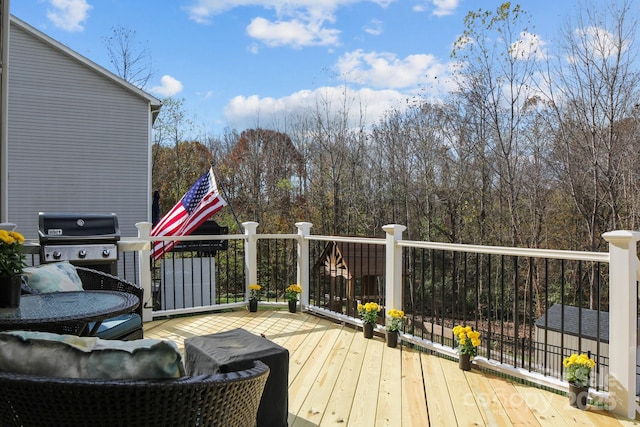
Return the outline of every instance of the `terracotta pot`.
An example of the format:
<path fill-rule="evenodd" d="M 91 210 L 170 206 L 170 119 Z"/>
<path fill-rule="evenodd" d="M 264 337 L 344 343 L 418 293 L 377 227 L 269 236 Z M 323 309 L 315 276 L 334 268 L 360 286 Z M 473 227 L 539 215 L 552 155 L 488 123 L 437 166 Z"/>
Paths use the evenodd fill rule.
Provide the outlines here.
<path fill-rule="evenodd" d="M 288 303 L 288 308 L 290 313 L 296 313 L 297 309 L 297 300 L 289 300 Z"/>
<path fill-rule="evenodd" d="M 21 275 L 14 275 L 12 276 L 0 276 L 0 308 L 19 308 L 21 292 Z"/>
<path fill-rule="evenodd" d="M 371 323 L 364 323 L 363 326 L 363 330 L 364 338 L 371 339 L 373 336 L 374 325 Z"/>
<path fill-rule="evenodd" d="M 464 371 L 470 371 L 471 367 L 471 356 L 467 354 L 460 354 L 459 357 L 459 368 Z"/>
<path fill-rule="evenodd" d="M 587 409 L 588 395 L 588 387 L 576 385 L 577 384 L 569 383 L 569 392 L 570 406 L 583 410 Z"/>
<path fill-rule="evenodd" d="M 258 306 L 258 300 L 250 299 L 249 302 L 249 311 L 252 312 L 257 312 Z"/>
<path fill-rule="evenodd" d="M 397 347 L 398 343 L 398 332 L 396 331 L 386 331 L 386 342 L 387 346 L 393 348 Z"/>

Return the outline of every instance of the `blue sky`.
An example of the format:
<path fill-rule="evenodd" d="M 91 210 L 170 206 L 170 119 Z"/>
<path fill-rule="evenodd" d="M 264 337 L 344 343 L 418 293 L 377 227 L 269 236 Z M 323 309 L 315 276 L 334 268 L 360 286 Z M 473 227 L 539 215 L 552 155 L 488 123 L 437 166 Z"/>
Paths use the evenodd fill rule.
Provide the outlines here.
<path fill-rule="evenodd" d="M 167 96 L 184 99 L 185 108 L 196 124 L 197 133 L 221 134 L 225 127 L 241 130 L 257 126 L 282 128 L 284 118 L 315 106 L 319 102 L 341 105 L 345 99 L 356 100 L 354 105 L 366 105 L 365 121 L 374 123 L 386 110 L 402 108 L 414 96 L 437 98 L 451 88 L 447 78 L 451 66 L 449 56 L 452 44 L 464 29 L 464 18 L 469 10 L 494 10 L 503 2 L 483 0 L 11 0 L 11 13 L 41 31 L 102 66 L 111 69 L 104 39 L 112 34 L 112 27 L 120 26 L 135 31 L 136 40 L 147 44 L 153 63 L 153 77 L 144 90 L 162 99 Z M 521 5 L 532 17 L 531 30 L 547 50 L 558 43 L 558 29 L 567 18 L 575 15 L 579 3 L 567 0 L 522 0 Z M 604 0 L 597 0 L 595 4 L 609 4 Z"/>

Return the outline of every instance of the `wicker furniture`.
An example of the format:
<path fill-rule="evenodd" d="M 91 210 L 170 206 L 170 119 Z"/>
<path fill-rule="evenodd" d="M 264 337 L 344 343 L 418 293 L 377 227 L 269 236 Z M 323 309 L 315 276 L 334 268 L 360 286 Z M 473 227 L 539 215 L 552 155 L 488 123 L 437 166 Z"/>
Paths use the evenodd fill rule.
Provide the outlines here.
<path fill-rule="evenodd" d="M 240 328 L 213 334 L 186 338 L 184 342 L 185 350 L 185 371 L 192 376 L 208 372 L 230 372 L 244 369 L 257 359 L 269 366 L 270 372 L 260 404 L 257 415 L 257 427 L 286 427 L 288 423 L 288 389 L 289 351 L 264 337 L 256 335 Z"/>
<path fill-rule="evenodd" d="M 56 292 L 22 296 L 20 307 L 16 309 L 0 309 L 0 330 L 24 330 L 55 331 L 64 325 L 68 325 L 78 335 L 95 335 L 102 321 L 121 314 L 129 313 L 141 303 L 135 295 L 123 292 L 99 290 L 101 291 L 82 291 Z"/>
<path fill-rule="evenodd" d="M 177 379 L 140 381 L 88 380 L 64 378 L 47 378 L 6 373 L 0 373 L 0 425 L 7 427 L 17 426 L 30 427 L 44 426 L 57 427 L 90 426 L 94 427 L 107 426 L 226 426 L 250 427 L 255 425 L 258 407 L 270 369 L 260 361 L 256 361 L 252 368 L 243 371 L 220 374 L 184 377 Z"/>
<path fill-rule="evenodd" d="M 103 321 L 103 325 L 114 326 L 110 329 L 103 328 L 95 334 L 100 338 L 109 339 L 130 340 L 143 338 L 142 316 L 143 300 L 143 289 L 127 281 L 104 272 L 99 271 L 79 266 L 75 266 L 77 273 L 82 282 L 83 290 L 103 290 L 124 292 L 136 296 L 140 302 L 131 314 L 120 316 L 113 323 L 108 320 Z M 68 323 L 61 323 L 55 327 L 48 327 L 46 331 L 63 334 L 68 334 L 79 335 L 86 324 L 82 322 Z"/>
<path fill-rule="evenodd" d="M 113 290 L 130 293 L 138 297 L 140 304 L 133 313 L 139 317 L 140 322 L 128 322 L 120 327 L 116 334 L 105 334 L 100 332 L 96 335 L 103 338 L 124 340 L 143 339 L 143 330 L 141 321 L 142 317 L 143 303 L 143 289 L 130 282 L 103 272 L 83 267 L 77 266 L 76 270 L 81 280 L 85 290 Z"/>

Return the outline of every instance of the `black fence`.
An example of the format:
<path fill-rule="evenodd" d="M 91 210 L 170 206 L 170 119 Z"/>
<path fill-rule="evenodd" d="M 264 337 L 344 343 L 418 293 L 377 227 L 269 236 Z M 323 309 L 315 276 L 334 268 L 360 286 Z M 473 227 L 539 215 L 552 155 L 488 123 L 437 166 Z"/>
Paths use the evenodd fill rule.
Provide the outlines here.
<path fill-rule="evenodd" d="M 597 362 L 596 372 L 600 373 L 608 371 L 608 326 L 608 295 L 608 264 L 590 261 L 526 257 L 511 255 L 486 254 L 417 248 L 406 248 L 404 260 L 405 275 L 404 290 L 404 306 L 408 319 L 407 332 L 436 343 L 451 345 L 452 329 L 455 325 L 469 325 L 482 333 L 482 346 L 478 354 L 511 366 L 562 378 L 562 357 L 574 353 L 589 353 Z M 606 376 L 594 374 L 593 386 L 598 389 L 607 389 Z M 597 319 L 593 323 L 584 319 Z"/>

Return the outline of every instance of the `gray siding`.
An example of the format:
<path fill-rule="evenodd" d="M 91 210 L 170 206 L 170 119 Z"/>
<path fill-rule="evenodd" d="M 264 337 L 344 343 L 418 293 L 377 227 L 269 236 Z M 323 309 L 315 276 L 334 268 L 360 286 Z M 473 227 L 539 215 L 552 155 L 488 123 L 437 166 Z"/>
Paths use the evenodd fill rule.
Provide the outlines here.
<path fill-rule="evenodd" d="M 114 80 L 105 77 L 81 62 L 50 45 L 17 25 L 11 25 L 9 71 L 9 101 L 8 152 L 9 166 L 8 195 L 8 221 L 18 224 L 18 229 L 28 238 L 37 238 L 37 215 L 39 211 L 56 212 L 116 212 L 123 236 L 135 236 L 137 232 L 134 223 L 149 220 L 150 191 L 148 187 L 149 155 L 149 103 Z"/>

